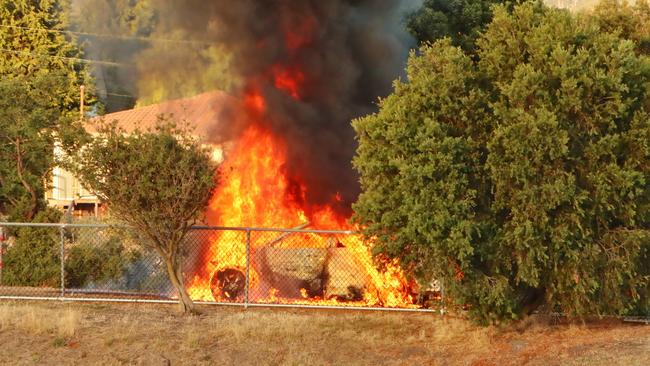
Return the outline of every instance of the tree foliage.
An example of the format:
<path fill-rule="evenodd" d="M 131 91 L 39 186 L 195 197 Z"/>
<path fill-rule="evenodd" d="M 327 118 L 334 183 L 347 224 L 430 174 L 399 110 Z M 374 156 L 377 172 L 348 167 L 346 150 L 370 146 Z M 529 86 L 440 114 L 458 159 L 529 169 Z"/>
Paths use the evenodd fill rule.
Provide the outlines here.
<path fill-rule="evenodd" d="M 481 322 L 516 318 L 541 305 L 572 314 L 650 312 L 650 120 L 649 111 L 650 59 L 635 52 L 640 44 L 619 32 L 612 32 L 588 16 L 575 16 L 567 11 L 547 8 L 536 2 L 516 6 L 511 14 L 503 5 L 496 8 L 493 21 L 477 42 L 477 58 L 469 55 L 446 39 L 420 49 L 420 54 L 412 53 L 408 65 L 408 82 L 395 82 L 395 93 L 380 102 L 380 112 L 354 121 L 360 146 L 354 164 L 361 176 L 363 192 L 355 206 L 355 219 L 376 242 L 376 252 L 399 258 L 423 281 L 441 280 L 451 298 L 459 304 L 470 304 L 473 317 Z"/>
<path fill-rule="evenodd" d="M 57 138 L 62 142 L 70 142 L 73 130 L 70 117 L 77 114 L 79 102 L 79 85 L 90 83 L 83 64 L 70 58 L 80 57 L 80 51 L 73 40 L 65 38 L 60 32 L 66 25 L 64 1 L 10 1 L 0 0 L 0 52 L 4 55 L 0 60 L 0 212 L 15 220 L 31 220 L 43 206 L 44 183 L 54 164 L 54 149 Z"/>
<path fill-rule="evenodd" d="M 54 72 L 49 75 L 19 76 L 7 76 L 0 81 L 0 212 L 5 213 L 11 220 L 30 221 L 43 206 L 44 183 L 49 176 L 54 162 L 55 138 L 60 135 L 69 135 L 72 125 L 62 114 L 60 107 L 52 101 L 52 90 L 57 88 L 61 80 Z"/>
<path fill-rule="evenodd" d="M 0 0 L 0 48 L 3 56 L 0 60 L 0 74 L 4 78 L 11 76 L 43 76 L 54 72 L 62 77 L 51 92 L 52 104 L 59 106 L 65 112 L 76 112 L 79 108 L 79 86 L 86 85 L 90 88 L 92 84 L 86 70 L 85 64 L 76 59 L 81 57 L 82 53 L 75 40 L 68 37 L 65 33 L 60 33 L 68 26 L 67 11 L 67 2 L 63 0 Z"/>
<path fill-rule="evenodd" d="M 184 255 L 184 239 L 191 227 L 204 211 L 216 183 L 214 166 L 209 155 L 191 135 L 187 129 L 179 127 L 174 122 L 162 121 L 153 130 L 126 132 L 116 127 L 115 123 L 103 123 L 98 127 L 99 135 L 81 149 L 77 156 L 71 156 L 68 165 L 80 178 L 84 184 L 107 204 L 114 217 L 130 225 L 143 236 L 146 248 L 155 251 L 165 262 L 170 281 L 178 291 L 180 304 L 185 312 L 193 311 L 193 304 L 185 289 L 181 261 Z"/>
<path fill-rule="evenodd" d="M 421 8 L 407 16 L 406 21 L 408 30 L 417 40 L 421 44 L 432 42 L 445 37 L 450 37 L 454 44 L 468 50 L 474 50 L 474 44 L 480 33 L 490 21 L 492 17 L 491 7 L 496 4 L 507 2 L 504 0 L 425 0 Z"/>
<path fill-rule="evenodd" d="M 646 0 L 638 0 L 631 4 L 626 1 L 616 0 L 601 0 L 589 15 L 598 25 L 603 31 L 612 32 L 618 32 L 622 37 L 635 41 L 638 52 L 650 55 L 650 6 Z"/>

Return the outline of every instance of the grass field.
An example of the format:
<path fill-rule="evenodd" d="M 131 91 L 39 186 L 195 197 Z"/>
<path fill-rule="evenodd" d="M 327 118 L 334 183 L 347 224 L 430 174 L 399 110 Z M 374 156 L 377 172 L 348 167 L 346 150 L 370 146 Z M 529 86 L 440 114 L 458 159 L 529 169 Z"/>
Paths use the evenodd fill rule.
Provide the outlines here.
<path fill-rule="evenodd" d="M 0 302 L 0 364 L 15 365 L 103 364 L 110 365 L 403 365 L 650 365 L 650 326 L 626 324 L 615 321 L 601 321 L 582 324 L 554 324 L 542 319 L 533 319 L 505 328 L 479 328 L 457 317 L 420 314 L 303 310 L 202 308 L 204 315 L 187 317 L 177 316 L 176 307 L 163 305 L 135 305 L 44 302 Z"/>

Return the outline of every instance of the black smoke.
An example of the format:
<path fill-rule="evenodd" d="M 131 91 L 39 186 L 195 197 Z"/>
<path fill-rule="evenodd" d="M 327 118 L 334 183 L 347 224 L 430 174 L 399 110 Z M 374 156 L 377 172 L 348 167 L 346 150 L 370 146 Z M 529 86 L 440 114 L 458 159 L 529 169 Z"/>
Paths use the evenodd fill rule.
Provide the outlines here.
<path fill-rule="evenodd" d="M 348 210 L 359 193 L 358 178 L 351 165 L 356 146 L 350 120 L 375 111 L 378 97 L 388 95 L 393 80 L 401 75 L 409 47 L 413 45 L 412 41 L 404 32 L 401 20 L 407 10 L 404 6 L 417 6 L 418 1 L 382 0 L 192 0 L 185 1 L 158 0 L 166 10 L 161 21 L 168 22 L 168 29 L 177 27 L 203 38 L 213 38 L 234 52 L 236 70 L 248 81 L 239 94 L 244 95 L 252 85 L 261 90 L 268 104 L 268 115 L 263 119 L 270 129 L 288 140 L 289 154 L 286 169 L 289 175 L 307 186 L 307 206 L 331 203 L 333 195 L 338 192 L 344 198 L 340 210 Z M 304 75 L 299 101 L 274 86 L 272 71 L 278 65 L 282 68 L 301 71 Z M 231 124 L 216 126 L 215 135 L 229 140 L 244 127 L 236 122 L 239 118 L 232 118 Z"/>

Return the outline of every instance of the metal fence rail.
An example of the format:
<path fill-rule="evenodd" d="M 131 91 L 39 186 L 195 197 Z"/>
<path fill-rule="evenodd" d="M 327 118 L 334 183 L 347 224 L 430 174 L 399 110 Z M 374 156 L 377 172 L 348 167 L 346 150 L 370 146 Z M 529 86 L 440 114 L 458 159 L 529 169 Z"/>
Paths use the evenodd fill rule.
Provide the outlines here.
<path fill-rule="evenodd" d="M 426 308 L 417 302 L 417 295 L 410 292 L 410 286 L 389 263 L 380 268 L 372 262 L 367 247 L 356 233 L 348 231 L 252 228 L 194 227 L 185 239 L 182 267 L 186 290 L 197 303 L 249 307 L 265 306 L 371 310 L 442 311 L 441 301 L 436 308 Z M 38 299 L 42 300 L 176 303 L 179 294 L 168 279 L 165 265 L 136 230 L 129 227 L 92 224 L 46 224 L 0 223 L 5 234 L 0 242 L 0 299 Z"/>

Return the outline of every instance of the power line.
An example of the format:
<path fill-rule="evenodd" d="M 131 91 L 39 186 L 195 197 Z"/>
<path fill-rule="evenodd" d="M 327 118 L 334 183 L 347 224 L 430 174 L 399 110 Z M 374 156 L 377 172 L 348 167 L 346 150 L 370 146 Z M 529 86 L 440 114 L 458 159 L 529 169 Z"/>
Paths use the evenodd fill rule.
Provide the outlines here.
<path fill-rule="evenodd" d="M 121 94 L 114 93 L 110 93 L 106 92 L 108 93 L 104 93 L 105 95 L 119 97 L 127 98 L 136 100 L 137 98 L 131 95 Z"/>
<path fill-rule="evenodd" d="M 134 65 L 108 61 L 98 60 L 91 60 L 73 57 L 60 56 L 44 54 L 39 54 L 28 51 L 11 50 L 7 49 L 0 48 L 0 52 L 16 54 L 30 55 L 35 57 L 50 58 L 59 59 L 78 62 L 92 64 L 96 64 L 108 66 L 119 67 L 134 67 Z"/>
<path fill-rule="evenodd" d="M 97 63 L 106 65 L 106 64 L 114 66 L 123 67 L 127 65 L 125 65 L 112 62 L 93 60 L 88 60 L 77 58 L 59 56 L 47 55 L 39 55 L 25 51 L 17 51 L 4 49 L 0 48 L 0 52 L 7 52 L 16 54 L 29 54 L 35 56 L 40 56 L 48 58 L 54 58 L 68 60 L 83 62 L 88 63 Z M 106 92 L 105 95 L 132 99 L 137 101 L 137 97 L 131 95 Z"/>
<path fill-rule="evenodd" d="M 59 30 L 42 28 L 38 28 L 10 25 L 0 25 L 0 27 L 18 29 L 40 31 L 63 34 L 69 34 L 81 36 L 87 36 L 99 38 L 110 38 L 117 39 L 136 40 L 146 42 L 180 43 L 203 45 L 215 45 L 215 43 L 193 40 L 183 40 L 148 37 L 126 36 L 111 34 L 105 34 L 86 32 L 71 31 L 65 30 Z"/>

